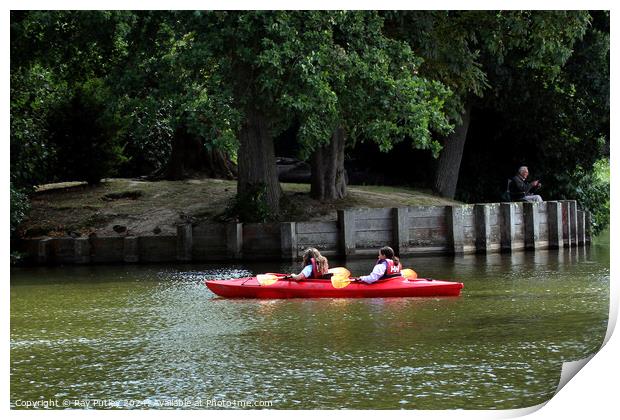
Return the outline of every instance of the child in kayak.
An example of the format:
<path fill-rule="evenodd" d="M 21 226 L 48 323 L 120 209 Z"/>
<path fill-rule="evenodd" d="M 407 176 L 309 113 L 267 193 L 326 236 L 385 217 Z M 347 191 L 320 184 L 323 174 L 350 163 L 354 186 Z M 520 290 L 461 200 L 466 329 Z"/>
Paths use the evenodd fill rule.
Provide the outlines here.
<path fill-rule="evenodd" d="M 318 250 L 314 248 L 308 248 L 303 255 L 303 270 L 297 275 L 291 273 L 291 278 L 296 281 L 303 280 L 310 278 L 321 278 L 328 273 L 328 261 L 326 257 L 322 256 Z"/>
<path fill-rule="evenodd" d="M 400 276 L 402 267 L 398 257 L 395 256 L 392 248 L 388 246 L 380 248 L 377 262 L 369 276 L 362 276 L 356 279 L 358 281 L 363 282 L 368 284 L 373 283 L 381 279 Z"/>

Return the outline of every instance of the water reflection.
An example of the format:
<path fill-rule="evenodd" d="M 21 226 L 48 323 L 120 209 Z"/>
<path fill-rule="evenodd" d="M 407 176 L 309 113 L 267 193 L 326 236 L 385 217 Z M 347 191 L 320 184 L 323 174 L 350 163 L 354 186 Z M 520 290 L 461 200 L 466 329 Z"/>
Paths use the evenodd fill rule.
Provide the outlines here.
<path fill-rule="evenodd" d="M 550 398 L 556 388 L 562 361 L 584 358 L 598 349 L 605 334 L 609 299 L 609 254 L 607 248 L 594 246 L 587 248 L 551 250 L 532 253 L 473 255 L 451 258 L 431 257 L 403 259 L 405 265 L 428 277 L 454 279 L 466 283 L 461 298 L 439 298 L 236 300 L 217 298 L 202 284 L 205 278 L 242 277 L 261 272 L 297 272 L 298 264 L 266 264 L 79 267 L 44 268 L 13 270 L 11 284 L 11 399 L 72 398 L 140 399 L 155 407 L 158 401 L 167 398 L 272 399 L 275 408 L 469 408 L 518 408 L 538 404 Z M 375 262 L 370 260 L 331 261 L 331 266 L 346 265 L 355 275 L 368 274 Z"/>

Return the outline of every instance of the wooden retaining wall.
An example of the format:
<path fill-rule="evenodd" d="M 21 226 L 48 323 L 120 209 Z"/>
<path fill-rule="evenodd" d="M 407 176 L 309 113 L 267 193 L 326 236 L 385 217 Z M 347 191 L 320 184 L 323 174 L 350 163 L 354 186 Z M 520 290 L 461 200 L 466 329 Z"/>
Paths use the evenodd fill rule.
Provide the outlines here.
<path fill-rule="evenodd" d="M 382 245 L 391 245 L 399 255 L 431 255 L 505 252 L 570 247 L 588 244 L 591 239 L 591 214 L 578 210 L 576 200 L 535 203 L 498 203 L 449 206 L 418 206 L 414 207 L 340 210 L 336 222 L 293 222 L 254 224 L 243 223 L 183 225 L 177 226 L 177 234 L 170 236 L 157 235 L 136 237 L 131 236 L 75 238 L 48 238 L 23 240 L 18 243 L 18 250 L 25 253 L 27 264 L 70 264 L 196 261 L 250 260 L 255 259 L 284 260 L 299 259 L 307 247 L 316 247 L 326 256 L 349 257 L 362 257 L 375 256 Z"/>

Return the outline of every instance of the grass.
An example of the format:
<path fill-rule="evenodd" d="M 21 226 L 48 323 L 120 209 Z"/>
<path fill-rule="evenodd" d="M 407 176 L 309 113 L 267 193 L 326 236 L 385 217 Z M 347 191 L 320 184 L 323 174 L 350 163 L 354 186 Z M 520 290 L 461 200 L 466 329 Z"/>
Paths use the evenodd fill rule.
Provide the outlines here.
<path fill-rule="evenodd" d="M 136 235 L 152 234 L 155 230 L 163 234 L 175 234 L 176 224 L 185 221 L 214 221 L 224 210 L 236 193 L 236 181 L 205 178 L 180 181 L 163 181 L 153 182 L 128 179 L 106 179 L 100 185 L 90 186 L 84 183 L 65 183 L 40 186 L 32 198 L 32 210 L 20 229 L 22 236 L 30 237 L 43 235 L 60 236 L 71 234 L 88 235 L 94 233 L 101 235 L 118 235 L 113 228 L 118 225 L 127 227 L 127 234 Z M 429 193 L 404 187 L 362 186 L 349 186 L 349 193 L 345 199 L 329 201 L 312 199 L 309 195 L 310 188 L 308 184 L 283 183 L 283 220 L 299 221 L 322 220 L 337 220 L 337 210 L 360 207 L 396 207 L 422 205 L 442 205 L 457 204 L 458 202 L 435 196 Z"/>

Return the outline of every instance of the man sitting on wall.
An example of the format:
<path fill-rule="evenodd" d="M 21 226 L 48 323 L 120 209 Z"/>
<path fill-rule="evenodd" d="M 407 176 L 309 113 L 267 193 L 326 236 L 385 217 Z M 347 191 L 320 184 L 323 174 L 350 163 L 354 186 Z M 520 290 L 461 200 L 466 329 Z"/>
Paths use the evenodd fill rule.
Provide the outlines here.
<path fill-rule="evenodd" d="M 515 201 L 542 202 L 543 201 L 541 196 L 533 193 L 541 188 L 542 184 L 537 180 L 530 182 L 526 181 L 529 174 L 529 169 L 525 166 L 521 166 L 518 171 L 517 175 L 512 178 L 509 187 L 511 199 Z"/>

